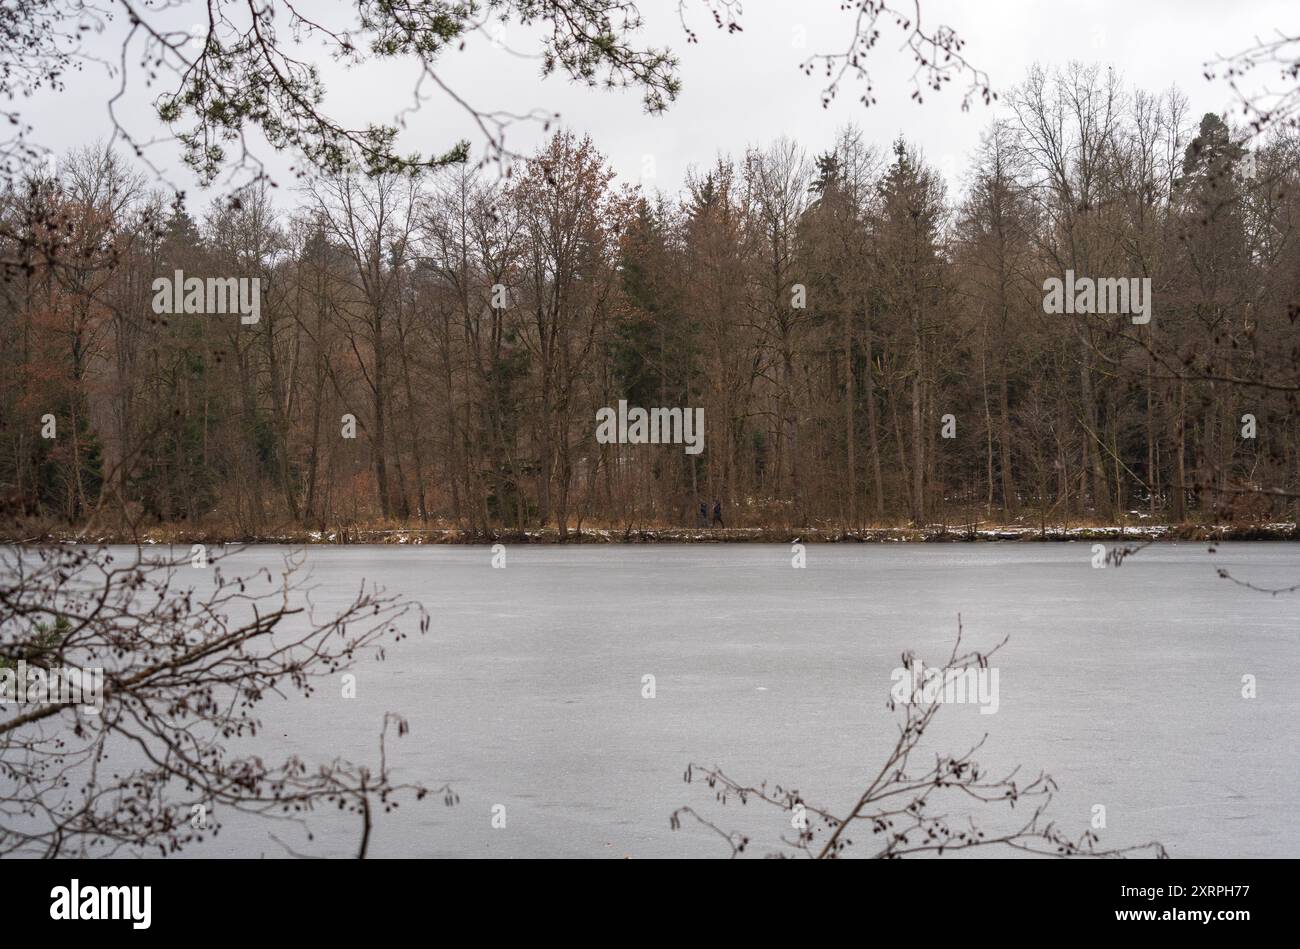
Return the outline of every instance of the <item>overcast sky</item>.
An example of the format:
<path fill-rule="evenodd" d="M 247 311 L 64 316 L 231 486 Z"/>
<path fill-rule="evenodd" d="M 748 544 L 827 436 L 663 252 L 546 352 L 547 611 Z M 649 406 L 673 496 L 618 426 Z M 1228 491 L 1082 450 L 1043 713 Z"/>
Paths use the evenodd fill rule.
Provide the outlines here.
<path fill-rule="evenodd" d="M 687 7 L 689 23 L 701 37 L 699 45 L 686 45 L 674 0 L 642 0 L 646 43 L 671 46 L 681 59 L 682 94 L 662 117 L 645 116 L 636 93 L 578 88 L 558 76 L 539 82 L 537 61 L 515 56 L 476 35 L 462 52 L 447 53 L 440 75 L 461 95 L 481 109 L 558 111 L 569 128 L 590 133 L 622 178 L 675 192 L 690 165 L 705 166 L 719 153 L 742 154 L 748 144 L 765 144 L 783 135 L 797 139 L 812 155 L 828 147 L 837 128 L 854 121 L 882 148 L 901 132 L 956 186 L 972 148 L 1001 106 L 975 103 L 967 114 L 960 110 L 961 89 L 955 87 L 918 105 L 910 100 L 911 56 L 898 48 L 903 35 L 888 28 L 870 63 L 879 104 L 867 110 L 857 101 L 860 85 L 849 81 L 829 110 L 820 106 L 821 79 L 802 75 L 797 65 L 811 53 L 843 50 L 854 18 L 837 0 L 752 0 L 744 4 L 741 34 L 720 33 L 700 0 Z M 1019 83 L 1032 63 L 1098 62 L 1121 72 L 1127 84 L 1158 92 L 1175 84 L 1190 98 L 1190 116 L 1231 109 L 1233 98 L 1225 85 L 1204 80 L 1202 65 L 1216 54 L 1232 54 L 1279 29 L 1300 31 L 1300 7 L 1292 0 L 1084 0 L 921 0 L 926 25 L 949 24 L 965 39 L 968 59 L 988 73 L 996 89 Z M 35 125 L 34 140 L 58 151 L 111 135 L 106 106 L 114 81 L 103 66 L 93 64 L 70 78 L 64 94 L 37 99 L 27 113 Z M 349 71 L 323 58 L 320 63 L 329 91 L 326 107 L 347 125 L 389 120 L 410 102 L 417 72 L 411 63 L 370 65 Z M 410 120 L 402 141 L 403 150 L 442 151 L 458 138 L 468 137 L 480 154 L 482 142 L 464 111 L 446 99 L 430 98 Z M 151 96 L 137 69 L 118 114 L 142 140 L 161 134 L 148 106 Z M 305 0 L 299 8 L 344 27 L 352 5 L 335 0 Z M 178 184 L 192 188 L 192 180 L 179 171 L 174 145 L 161 143 L 148 154 Z M 256 151 L 279 182 L 291 185 L 290 157 L 273 155 L 264 144 Z M 525 153 L 543 137 L 540 127 L 522 123 L 511 128 L 511 143 Z M 124 32 L 120 20 L 91 44 L 105 58 L 119 45 Z M 164 21 L 180 29 L 190 28 L 194 4 L 183 4 Z M 528 33 L 517 27 L 500 35 L 506 47 L 530 49 Z M 642 172 L 652 161 L 655 179 L 644 181 Z"/>

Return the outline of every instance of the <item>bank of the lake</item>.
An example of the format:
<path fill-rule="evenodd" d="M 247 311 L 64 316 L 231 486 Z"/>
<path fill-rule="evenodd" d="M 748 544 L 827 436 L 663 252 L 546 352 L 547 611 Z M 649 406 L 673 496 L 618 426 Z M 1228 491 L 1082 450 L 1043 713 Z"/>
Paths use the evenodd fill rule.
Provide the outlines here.
<path fill-rule="evenodd" d="M 1064 526 L 978 523 L 933 524 L 922 527 L 875 527 L 854 529 L 816 526 L 799 527 L 779 526 L 717 528 L 651 527 L 573 527 L 563 534 L 555 527 L 477 531 L 454 527 L 340 525 L 326 528 L 277 527 L 255 532 L 226 528 L 191 528 L 179 525 L 140 527 L 44 527 L 0 526 L 0 543 L 21 544 L 76 543 L 122 545 L 192 544 L 395 545 L 534 544 L 646 544 L 931 543 L 1123 541 L 1130 542 L 1167 541 L 1300 541 L 1300 527 L 1291 522 L 1236 524 L 1135 524 Z"/>

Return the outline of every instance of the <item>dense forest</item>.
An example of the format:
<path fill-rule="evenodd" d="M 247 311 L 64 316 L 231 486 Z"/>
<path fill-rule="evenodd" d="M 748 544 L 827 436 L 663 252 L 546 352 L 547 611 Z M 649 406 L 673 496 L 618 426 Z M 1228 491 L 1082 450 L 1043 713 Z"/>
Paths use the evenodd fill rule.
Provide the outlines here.
<path fill-rule="evenodd" d="M 1214 115 L 1190 116 L 1184 96 L 1127 89 L 1111 70 L 1081 65 L 1035 70 L 1002 101 L 955 194 L 903 135 L 890 143 L 855 127 L 811 146 L 787 140 L 710 161 L 706 153 L 677 195 L 619 181 L 595 141 L 561 130 L 506 175 L 465 164 L 425 174 L 324 174 L 278 190 L 265 180 L 200 209 L 161 189 L 112 148 L 88 146 L 9 184 L 0 204 L 0 510 L 6 523 L 227 529 L 257 537 L 283 528 L 378 524 L 499 530 L 693 524 L 700 501 L 722 500 L 729 526 L 1112 522 L 1139 513 L 1158 522 L 1294 519 L 1299 489 L 1300 140 L 1293 128 L 1251 138 Z M 678 444 L 599 444 L 595 415 L 622 400 L 633 406 L 704 408 L 704 451 L 691 455 Z M 260 280 L 260 317 L 156 312 L 154 280 L 174 275 Z M 1075 277 L 1150 279 L 1153 316 L 1044 312 L 1044 281 Z"/>

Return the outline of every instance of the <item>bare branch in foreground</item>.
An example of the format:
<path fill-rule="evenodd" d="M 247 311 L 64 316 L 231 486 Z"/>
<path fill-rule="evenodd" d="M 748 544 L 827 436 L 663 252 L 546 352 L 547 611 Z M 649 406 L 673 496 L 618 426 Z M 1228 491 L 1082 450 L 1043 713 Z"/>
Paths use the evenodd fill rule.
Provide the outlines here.
<path fill-rule="evenodd" d="M 929 853 L 939 855 L 981 847 L 1000 846 L 1027 853 L 1055 857 L 1123 857 L 1144 852 L 1161 858 L 1168 856 L 1162 844 L 1154 842 L 1119 848 L 1101 848 L 1096 834 L 1090 828 L 1077 839 L 1070 838 L 1045 816 L 1056 786 L 1050 775 L 1041 772 L 1029 781 L 1018 780 L 1018 768 L 1002 776 L 988 776 L 974 758 L 987 736 L 959 755 L 937 755 L 930 766 L 913 767 L 922 738 L 942 704 L 941 695 L 927 701 L 919 689 L 904 704 L 889 700 L 889 709 L 902 712 L 898 739 L 882 766 L 846 814 L 810 804 L 798 790 L 777 785 L 748 785 L 732 778 L 719 767 L 689 764 L 683 778 L 688 784 L 701 777 L 720 803 L 757 801 L 788 813 L 794 836 L 780 835 L 784 850 L 768 853 L 770 857 L 801 856 L 829 860 L 845 855 L 856 839 L 848 835 L 870 831 L 868 857 L 892 858 Z M 949 805 L 1004 804 L 1011 810 L 1024 801 L 1033 806 L 1029 817 L 1007 832 L 983 830 L 969 815 L 950 814 Z M 1006 639 L 987 652 L 961 652 L 962 629 L 959 617 L 957 637 L 948 660 L 937 670 L 942 679 L 988 668 L 988 659 L 1005 645 Z M 748 835 L 726 830 L 688 805 L 672 813 L 669 825 L 678 831 L 686 816 L 727 842 L 734 859 L 751 845 Z M 918 657 L 910 652 L 903 655 L 903 667 L 911 674 Z"/>

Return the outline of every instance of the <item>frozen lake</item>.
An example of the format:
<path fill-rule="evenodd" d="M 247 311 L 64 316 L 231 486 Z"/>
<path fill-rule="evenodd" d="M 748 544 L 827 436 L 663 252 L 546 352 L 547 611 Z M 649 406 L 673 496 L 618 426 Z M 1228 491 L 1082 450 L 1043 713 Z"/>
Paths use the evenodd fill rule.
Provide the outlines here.
<path fill-rule="evenodd" d="M 307 552 L 318 607 L 348 599 L 363 577 L 422 602 L 432 617 L 431 630 L 389 647 L 387 661 L 358 661 L 356 699 L 323 682 L 311 700 L 270 698 L 260 709 L 266 730 L 257 750 L 270 757 L 373 759 L 383 712 L 405 715 L 412 733 L 389 744 L 397 778 L 455 786 L 461 804 L 448 809 L 432 797 L 378 818 L 370 852 L 376 856 L 727 856 L 726 845 L 695 824 L 671 832 L 668 815 L 688 803 L 723 826 L 752 834 L 756 854 L 776 850 L 789 818 L 776 810 L 714 804 L 706 786 L 681 780 L 687 763 L 719 764 L 736 779 L 798 787 L 809 800 L 844 814 L 893 741 L 897 716 L 884 707 L 901 652 L 912 648 L 929 664 L 946 658 L 961 613 L 968 647 L 987 648 L 1010 635 L 994 663 L 1000 673 L 998 712 L 982 716 L 974 704 L 944 707 L 924 747 L 955 753 L 988 732 L 979 760 L 990 770 L 1048 771 L 1060 786 L 1050 813 L 1072 838 L 1087 829 L 1094 804 L 1106 806 L 1103 846 L 1161 840 L 1174 857 L 1294 857 L 1300 855 L 1299 689 L 1294 686 L 1300 642 L 1300 594 L 1268 596 L 1216 577 L 1217 566 L 1262 587 L 1300 582 L 1300 544 L 1155 544 L 1117 568 L 1093 569 L 1091 544 L 809 545 L 806 569 L 793 569 L 785 546 L 509 546 L 507 568 L 493 570 L 488 547 L 318 547 Z M 186 852 L 195 855 L 284 855 L 265 827 L 232 820 L 216 840 Z M 274 833 L 309 853 L 354 853 L 358 827 L 325 815 L 313 844 L 281 825 Z M 225 561 L 227 573 L 281 565 L 288 548 L 247 548 Z M 991 807 L 974 812 L 990 828 L 1007 827 L 1005 812 Z M 1242 698 L 1242 676 L 1256 676 L 1258 697 Z M 655 676 L 655 698 L 642 697 L 645 675 Z M 495 806 L 505 807 L 506 827 L 492 827 Z"/>

